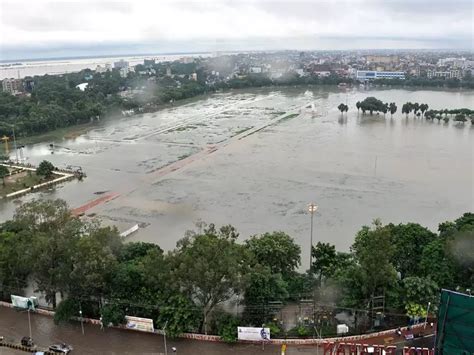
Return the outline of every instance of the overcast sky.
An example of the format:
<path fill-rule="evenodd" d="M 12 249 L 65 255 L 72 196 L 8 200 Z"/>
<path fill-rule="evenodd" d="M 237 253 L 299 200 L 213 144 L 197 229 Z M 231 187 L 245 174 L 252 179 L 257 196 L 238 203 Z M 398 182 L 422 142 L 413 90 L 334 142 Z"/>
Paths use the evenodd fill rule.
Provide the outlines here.
<path fill-rule="evenodd" d="M 117 1 L 101 0 L 70 1 L 28 0 L 0 0 L 0 59 L 93 55 L 214 51 L 227 50 L 316 49 L 365 49 L 419 48 L 472 49 L 473 44 L 474 0 L 305 0 L 301 1 L 249 0 L 176 1 L 164 0 L 121 0 Z"/>

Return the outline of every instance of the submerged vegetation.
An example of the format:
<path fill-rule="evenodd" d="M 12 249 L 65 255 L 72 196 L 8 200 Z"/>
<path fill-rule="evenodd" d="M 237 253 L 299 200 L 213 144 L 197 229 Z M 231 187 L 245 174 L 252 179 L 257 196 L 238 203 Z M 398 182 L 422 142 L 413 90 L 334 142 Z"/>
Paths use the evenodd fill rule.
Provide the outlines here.
<path fill-rule="evenodd" d="M 8 301 L 10 294 L 24 294 L 25 287 L 32 281 L 56 310 L 56 322 L 67 321 L 81 309 L 87 317 L 102 317 L 105 324 L 122 324 L 125 314 L 152 318 L 159 329 L 166 323 L 168 335 L 176 336 L 183 332 L 203 332 L 221 335 L 226 341 L 235 341 L 237 325 L 269 326 L 276 336 L 281 330 L 279 311 L 286 305 L 309 299 L 323 306 L 322 310 L 314 310 L 315 317 L 325 315 L 325 329 L 331 328 L 335 313 L 345 309 L 349 312 L 356 309 L 356 320 L 351 332 L 365 331 L 373 326 L 370 311 L 374 297 L 384 297 L 386 325 L 394 323 L 392 314 L 407 315 L 397 319 L 398 325 L 406 324 L 408 318 L 426 317 L 425 306 L 430 302 L 435 306 L 440 288 L 463 290 L 474 285 L 474 261 L 472 257 L 474 230 L 474 214 L 466 213 L 454 221 L 440 223 L 437 234 L 416 223 L 383 225 L 378 219 L 370 226 L 364 226 L 357 234 L 349 252 L 338 252 L 332 244 L 318 242 L 312 249 L 312 266 L 307 272 L 300 272 L 301 247 L 285 232 L 273 232 L 251 237 L 242 243 L 238 242 L 239 233 L 230 225 L 219 228 L 201 223 L 194 232 L 187 232 L 172 251 L 165 252 L 156 244 L 136 242 L 124 243 L 115 228 L 101 228 L 95 223 L 87 223 L 73 216 L 63 200 L 45 200 L 25 203 L 17 209 L 13 219 L 2 224 L 0 235 L 0 296 Z M 314 331 L 310 320 L 302 320 L 290 334 L 302 336 L 312 335 Z M 241 312 L 227 313 L 221 306 L 239 300 Z"/>

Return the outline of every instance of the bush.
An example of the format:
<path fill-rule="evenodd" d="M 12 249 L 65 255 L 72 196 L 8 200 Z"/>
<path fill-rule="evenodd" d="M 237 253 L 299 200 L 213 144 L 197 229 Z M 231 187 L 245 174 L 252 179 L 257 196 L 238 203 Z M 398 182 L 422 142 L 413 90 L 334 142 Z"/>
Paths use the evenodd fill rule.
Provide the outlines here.
<path fill-rule="evenodd" d="M 110 304 L 106 304 L 101 310 L 102 322 L 104 326 L 108 326 L 110 324 L 117 326 L 115 325 L 123 324 L 125 320 L 125 313 L 122 307 L 115 305 Z"/>
<path fill-rule="evenodd" d="M 271 323 L 264 324 L 264 327 L 266 327 L 270 329 L 270 336 L 273 337 L 277 337 L 281 334 L 282 330 L 279 326 L 279 325 L 273 322 L 269 322 Z"/>
<path fill-rule="evenodd" d="M 298 336 L 302 337 L 306 337 L 311 334 L 310 333 L 309 329 L 306 327 L 301 325 L 299 326 L 298 326 L 296 330 L 298 335 Z"/>
<path fill-rule="evenodd" d="M 240 320 L 239 318 L 227 313 L 221 313 L 218 317 L 215 322 L 216 322 L 217 332 L 220 337 L 227 343 L 236 343 L 238 335 L 237 332 L 237 328 L 240 324 Z"/>
<path fill-rule="evenodd" d="M 79 316 L 80 305 L 79 302 L 73 299 L 67 299 L 60 302 L 55 311 L 54 320 L 55 323 L 58 324 L 62 322 L 66 322 L 70 320 L 71 318 L 75 316 L 75 317 Z"/>

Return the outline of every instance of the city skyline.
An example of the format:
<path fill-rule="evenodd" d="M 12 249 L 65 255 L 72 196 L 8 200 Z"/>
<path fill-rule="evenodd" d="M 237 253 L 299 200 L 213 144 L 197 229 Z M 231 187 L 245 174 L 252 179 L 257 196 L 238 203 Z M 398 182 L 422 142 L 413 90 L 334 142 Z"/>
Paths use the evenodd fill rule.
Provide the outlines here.
<path fill-rule="evenodd" d="M 472 49 L 472 30 L 473 6 L 471 1 L 390 1 L 364 0 L 342 1 L 245 1 L 236 3 L 229 1 L 167 1 L 156 3 L 145 1 L 116 1 L 96 0 L 84 2 L 68 1 L 10 1 L 1 4 L 1 43 L 0 60 L 87 56 L 118 55 L 133 53 L 164 53 L 273 50 L 396 49 L 446 49 L 451 50 Z"/>

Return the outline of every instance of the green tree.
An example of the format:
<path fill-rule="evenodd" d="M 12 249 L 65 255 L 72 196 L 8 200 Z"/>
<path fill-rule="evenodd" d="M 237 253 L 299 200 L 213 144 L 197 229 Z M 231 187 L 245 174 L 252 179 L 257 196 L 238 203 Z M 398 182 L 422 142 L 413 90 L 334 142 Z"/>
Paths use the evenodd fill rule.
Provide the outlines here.
<path fill-rule="evenodd" d="M 244 249 L 236 243 L 238 234 L 232 226 L 223 226 L 218 231 L 212 223 L 206 228 L 202 234 L 192 234 L 178 242 L 178 246 L 172 256 L 175 277 L 181 288 L 202 310 L 203 322 L 201 329 L 207 332 L 207 318 L 210 312 L 218 305 L 226 301 L 242 290 L 244 285 L 244 276 L 247 264 Z"/>
<path fill-rule="evenodd" d="M 197 329 L 200 323 L 202 323 L 202 314 L 199 308 L 194 305 L 194 303 L 184 296 L 180 294 L 177 294 L 167 299 L 164 303 L 159 305 L 159 314 L 157 322 L 162 330 L 166 324 L 166 334 L 171 337 L 177 337 L 181 334 L 187 331 L 193 331 Z"/>
<path fill-rule="evenodd" d="M 6 166 L 2 165 L 0 165 L 0 178 L 2 178 L 2 183 L 4 187 L 5 185 L 5 177 L 9 175 L 10 174 L 9 170 Z"/>
<path fill-rule="evenodd" d="M 35 200 L 23 204 L 17 209 L 13 220 L 23 232 L 31 235 L 32 241 L 31 247 L 33 264 L 32 269 L 32 275 L 37 284 L 38 290 L 44 292 L 47 300 L 54 308 L 56 304 L 56 293 L 67 290 L 69 282 L 69 275 L 72 269 L 72 255 L 77 241 L 83 233 L 83 226 L 79 219 L 73 217 L 65 201 L 59 200 Z"/>
<path fill-rule="evenodd" d="M 396 281 L 396 271 L 391 261 L 394 251 L 394 247 L 391 242 L 391 238 L 390 228 L 386 226 L 382 226 L 379 221 L 375 220 L 373 229 L 365 226 L 356 234 L 355 241 L 351 247 L 351 250 L 354 254 L 356 260 L 361 269 L 361 274 L 364 281 L 363 292 L 367 298 L 377 293 L 392 287 Z"/>
<path fill-rule="evenodd" d="M 290 236 L 283 232 L 274 232 L 272 233 L 268 233 L 258 236 L 253 236 L 245 241 L 245 246 L 255 258 L 256 262 L 264 266 L 268 266 L 272 273 L 278 273 L 282 275 L 285 280 L 293 271 L 297 269 L 300 264 L 300 260 L 301 248 Z"/>
<path fill-rule="evenodd" d="M 319 283 L 321 286 L 323 278 L 331 277 L 334 272 L 336 267 L 337 256 L 335 246 L 328 243 L 317 242 L 316 246 L 312 246 L 312 257 L 313 261 L 311 267 L 311 271 L 317 274 L 319 278 Z"/>
<path fill-rule="evenodd" d="M 432 306 L 432 311 L 436 307 L 439 295 L 439 286 L 433 281 L 429 278 L 413 276 L 405 278 L 402 282 L 403 286 L 403 293 L 405 306 L 412 303 L 424 305 L 425 309 L 429 302 Z"/>
<path fill-rule="evenodd" d="M 390 229 L 391 239 L 391 243 L 394 248 L 392 259 L 393 264 L 398 272 L 400 272 L 402 278 L 409 276 L 416 276 L 421 275 L 421 272 L 419 264 L 419 259 L 425 247 L 436 238 L 436 234 L 418 224 L 411 223 L 397 225 L 389 224 L 388 227 Z"/>
<path fill-rule="evenodd" d="M 39 175 L 46 177 L 44 178 L 49 178 L 52 176 L 53 172 L 55 169 L 54 165 L 50 162 L 45 160 L 43 160 L 39 165 L 37 169 L 36 170 L 36 174 Z"/>
<path fill-rule="evenodd" d="M 389 110 L 392 118 L 393 114 L 395 114 L 397 110 L 397 105 L 393 102 L 389 104 Z"/>
<path fill-rule="evenodd" d="M 102 228 L 90 232 L 76 241 L 71 256 L 72 268 L 69 274 L 68 291 L 68 295 L 75 297 L 92 297 L 100 301 L 105 294 L 108 285 L 108 281 L 112 276 L 118 263 L 114 251 L 114 242 L 119 239 L 118 230 L 109 228 Z"/>
<path fill-rule="evenodd" d="M 361 107 L 361 102 L 359 101 L 356 102 L 356 107 L 358 111 L 358 113 Z"/>

